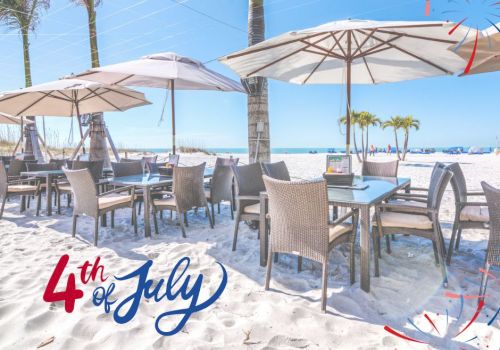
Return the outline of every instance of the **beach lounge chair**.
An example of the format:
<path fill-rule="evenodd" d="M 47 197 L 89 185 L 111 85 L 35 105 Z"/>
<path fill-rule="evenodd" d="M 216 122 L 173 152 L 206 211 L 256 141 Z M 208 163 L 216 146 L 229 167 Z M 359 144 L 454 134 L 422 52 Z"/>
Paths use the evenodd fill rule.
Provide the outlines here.
<path fill-rule="evenodd" d="M 155 233 L 158 234 L 157 212 L 163 210 L 176 211 L 180 224 L 183 237 L 186 238 L 187 215 L 187 211 L 199 208 L 205 208 L 211 228 L 214 228 L 204 189 L 204 174 L 206 162 L 199 165 L 190 167 L 175 167 L 173 173 L 173 189 L 171 193 L 165 192 L 166 197 L 155 199 L 154 196 L 152 201 L 153 209 L 153 213 Z"/>
<path fill-rule="evenodd" d="M 391 177 L 397 177 L 399 161 L 395 160 L 396 161 L 382 162 L 376 162 L 364 161 L 362 164 L 362 175 L 365 176 Z"/>
<path fill-rule="evenodd" d="M 490 221 L 490 217 L 487 204 L 484 197 L 484 192 L 480 191 L 472 192 L 468 192 L 467 187 L 466 180 L 459 163 L 454 163 L 446 167 L 454 174 L 451 182 L 455 197 L 455 215 L 452 233 L 447 254 L 447 264 L 450 265 L 452 256 L 454 250 L 458 250 L 462 231 L 464 229 L 488 229 L 487 225 Z M 471 197 L 478 200 L 470 200 Z"/>
<path fill-rule="evenodd" d="M 260 216 L 260 193 L 266 190 L 262 177 L 263 174 L 261 165 L 257 162 L 249 165 L 239 166 L 232 166 L 235 182 L 235 189 L 236 211 L 234 233 L 232 251 L 236 250 L 239 223 L 246 220 L 259 222 Z M 267 234 L 261 232 L 258 234 Z"/>
<path fill-rule="evenodd" d="M 0 160 L 0 197 L 2 201 L 0 211 L 0 219 L 2 218 L 4 209 L 7 199 L 13 196 L 21 196 L 21 201 L 20 212 L 24 212 L 25 206 L 26 196 L 37 196 L 37 203 L 36 214 L 38 217 L 39 213 L 41 204 L 40 185 L 38 181 L 33 179 L 25 179 L 9 180 L 4 164 Z"/>
<path fill-rule="evenodd" d="M 447 275 L 445 263 L 446 252 L 441 227 L 439 220 L 439 210 L 444 192 L 453 174 L 449 170 L 442 168 L 437 168 L 431 180 L 426 206 L 412 206 L 411 212 L 401 212 L 397 205 L 389 203 L 383 203 L 375 206 L 375 217 L 373 221 L 373 233 L 375 269 L 375 275 L 377 278 L 380 274 L 379 267 L 379 259 L 381 255 L 380 246 L 380 238 L 385 235 L 394 234 L 402 234 L 413 235 L 431 240 L 433 245 L 436 263 L 440 265 L 445 286 L 447 283 Z"/>
<path fill-rule="evenodd" d="M 357 222 L 357 211 L 351 211 L 337 220 L 333 224 L 329 225 L 329 210 L 326 180 L 319 180 L 290 182 L 273 179 L 267 176 L 262 176 L 269 198 L 269 214 L 272 221 L 267 263 L 265 290 L 269 290 L 273 258 L 274 253 L 288 253 L 298 255 L 300 265 L 302 257 L 321 263 L 323 267 L 322 280 L 321 309 L 324 313 L 326 309 L 328 272 L 328 259 L 330 251 L 341 243 L 346 243 L 350 245 L 350 282 L 354 284 L 354 250 Z"/>
<path fill-rule="evenodd" d="M 266 175 L 274 179 L 285 181 L 289 181 L 291 180 L 288 169 L 285 162 L 283 161 L 279 161 L 281 162 L 271 163 L 261 163 L 263 172 Z"/>
<path fill-rule="evenodd" d="M 114 228 L 114 213 L 116 209 L 125 208 L 132 208 L 132 218 L 135 233 L 137 233 L 137 219 L 135 213 L 135 203 L 134 199 L 135 195 L 133 187 L 128 188 L 131 194 L 122 194 L 124 188 L 117 189 L 100 194 L 98 194 L 96 183 L 89 168 L 78 170 L 71 170 L 63 169 L 70 184 L 75 197 L 75 203 L 73 211 L 73 219 L 72 234 L 75 238 L 77 225 L 77 220 L 80 215 L 84 215 L 93 217 L 95 221 L 94 234 L 94 245 L 97 246 L 99 229 L 99 217 L 104 215 L 108 212 L 111 212 L 111 228 Z"/>
<path fill-rule="evenodd" d="M 490 216 L 490 231 L 485 259 L 484 272 L 483 272 L 479 295 L 484 297 L 486 291 L 490 268 L 493 266 L 500 267 L 500 190 L 493 187 L 484 182 L 481 183 L 481 184 L 485 194 Z"/>

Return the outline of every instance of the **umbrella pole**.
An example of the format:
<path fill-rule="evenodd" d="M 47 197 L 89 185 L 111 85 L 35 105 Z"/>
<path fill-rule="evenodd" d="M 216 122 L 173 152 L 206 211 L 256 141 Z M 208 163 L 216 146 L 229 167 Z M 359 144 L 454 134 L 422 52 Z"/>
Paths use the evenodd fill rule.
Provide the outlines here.
<path fill-rule="evenodd" d="M 175 120 L 175 91 L 174 80 L 171 80 L 171 101 L 172 121 L 172 145 L 173 143 L 172 151 L 175 156 L 176 153 L 176 139 Z"/>
<path fill-rule="evenodd" d="M 21 133 L 20 137 L 21 143 L 21 153 L 25 154 L 24 153 L 24 118 L 25 117 L 21 116 Z M 17 151 L 17 148 L 16 149 Z"/>
<path fill-rule="evenodd" d="M 352 64 L 351 53 L 351 34 L 350 30 L 347 34 L 347 58 L 346 62 L 347 66 L 347 73 L 346 71 L 347 77 L 346 76 L 347 84 L 347 88 L 346 101 L 347 105 L 346 120 L 346 155 L 350 155 L 350 148 L 351 126 L 351 68 Z"/>

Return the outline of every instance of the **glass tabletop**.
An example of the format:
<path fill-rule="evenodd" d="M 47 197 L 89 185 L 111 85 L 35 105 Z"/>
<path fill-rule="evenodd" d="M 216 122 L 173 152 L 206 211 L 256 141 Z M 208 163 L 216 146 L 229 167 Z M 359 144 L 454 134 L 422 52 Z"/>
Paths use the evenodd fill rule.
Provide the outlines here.
<path fill-rule="evenodd" d="M 341 188 L 328 186 L 328 198 L 329 202 L 352 204 L 370 205 L 379 202 L 392 193 L 410 184 L 410 178 L 393 178 L 364 176 L 356 176 L 354 180 L 354 188 Z"/>
<path fill-rule="evenodd" d="M 173 176 L 162 175 L 155 173 L 145 173 L 141 174 L 121 177 L 112 177 L 104 179 L 107 183 L 111 185 L 126 186 L 135 186 L 144 187 L 165 184 L 169 184 L 173 182 Z M 213 168 L 207 168 L 204 173 L 204 177 L 211 177 L 213 174 Z"/>
<path fill-rule="evenodd" d="M 33 176 L 35 177 L 40 176 L 44 177 L 48 175 L 56 175 L 56 176 L 60 175 L 64 175 L 64 171 L 62 170 L 41 170 L 37 171 L 29 171 L 21 172 L 21 175 L 24 176 Z"/>

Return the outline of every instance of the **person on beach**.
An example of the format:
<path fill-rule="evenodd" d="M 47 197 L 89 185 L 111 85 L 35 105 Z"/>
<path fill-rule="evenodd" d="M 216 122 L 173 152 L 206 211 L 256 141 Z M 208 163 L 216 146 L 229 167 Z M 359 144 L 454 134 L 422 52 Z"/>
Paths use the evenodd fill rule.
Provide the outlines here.
<path fill-rule="evenodd" d="M 375 148 L 373 144 L 370 146 L 370 156 L 375 156 Z"/>
<path fill-rule="evenodd" d="M 387 148 L 387 155 L 390 155 L 392 152 L 392 148 L 390 144 L 389 144 Z"/>

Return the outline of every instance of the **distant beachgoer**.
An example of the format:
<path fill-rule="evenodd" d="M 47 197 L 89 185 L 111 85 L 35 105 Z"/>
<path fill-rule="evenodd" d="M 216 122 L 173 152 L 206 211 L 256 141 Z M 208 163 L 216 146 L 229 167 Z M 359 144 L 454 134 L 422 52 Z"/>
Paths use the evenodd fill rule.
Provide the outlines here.
<path fill-rule="evenodd" d="M 370 146 L 370 154 L 371 156 L 375 156 L 375 148 L 373 144 Z"/>
<path fill-rule="evenodd" d="M 392 152 L 392 148 L 390 144 L 389 144 L 387 148 L 387 153 L 389 156 Z"/>

